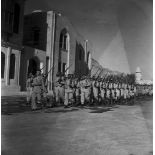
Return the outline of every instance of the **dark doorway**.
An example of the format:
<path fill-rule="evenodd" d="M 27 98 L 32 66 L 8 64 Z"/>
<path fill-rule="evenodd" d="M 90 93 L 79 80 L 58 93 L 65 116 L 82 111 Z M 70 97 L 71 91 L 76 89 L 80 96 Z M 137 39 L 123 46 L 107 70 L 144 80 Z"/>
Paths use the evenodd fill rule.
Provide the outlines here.
<path fill-rule="evenodd" d="M 39 62 L 38 62 L 33 58 L 29 60 L 28 73 L 28 74 L 31 73 L 34 75 L 35 75 L 37 70 L 39 67 Z"/>
<path fill-rule="evenodd" d="M 4 78 L 5 66 L 5 55 L 2 51 L 1 53 L 1 78 Z"/>
<path fill-rule="evenodd" d="M 49 68 L 49 57 L 46 57 L 46 72 L 47 74 L 50 69 Z"/>
<path fill-rule="evenodd" d="M 15 60 L 16 62 L 15 58 L 15 54 L 11 54 L 10 59 L 10 70 L 9 75 L 10 79 L 14 79 L 15 75 Z"/>

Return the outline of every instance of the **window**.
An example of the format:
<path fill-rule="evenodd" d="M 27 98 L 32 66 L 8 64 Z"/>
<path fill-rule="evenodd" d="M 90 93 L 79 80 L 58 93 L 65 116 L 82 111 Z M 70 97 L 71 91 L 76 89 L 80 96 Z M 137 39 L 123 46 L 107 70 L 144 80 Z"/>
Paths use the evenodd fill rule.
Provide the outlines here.
<path fill-rule="evenodd" d="M 82 50 L 80 48 L 79 53 L 79 60 L 82 60 Z"/>
<path fill-rule="evenodd" d="M 62 49 L 63 47 L 63 34 L 61 32 L 60 37 L 59 47 Z"/>
<path fill-rule="evenodd" d="M 61 72 L 61 62 L 59 62 L 58 65 L 58 72 Z"/>
<path fill-rule="evenodd" d="M 18 33 L 19 29 L 19 25 L 20 15 L 20 6 L 16 3 L 15 2 L 14 9 L 14 18 L 13 27 L 13 31 L 14 33 Z"/>
<path fill-rule="evenodd" d="M 4 78 L 5 66 L 5 55 L 2 51 L 1 53 L 1 78 Z"/>
<path fill-rule="evenodd" d="M 64 28 L 64 31 L 63 29 L 60 35 L 59 46 L 60 49 L 67 50 L 67 32 Z"/>
<path fill-rule="evenodd" d="M 34 27 L 36 28 L 33 28 L 33 45 L 39 45 L 39 41 L 40 33 L 40 29 L 38 27 Z"/>
<path fill-rule="evenodd" d="M 2 0 L 2 8 L 1 12 L 2 24 L 2 29 L 10 33 L 12 33 L 13 27 L 13 20 L 14 16 L 13 18 L 14 12 L 14 4 L 13 0 L 10 0 L 6 1 Z"/>
<path fill-rule="evenodd" d="M 63 73 L 65 73 L 66 65 L 66 63 L 63 63 Z"/>
<path fill-rule="evenodd" d="M 63 45 L 63 49 L 67 50 L 67 35 L 64 35 L 64 40 Z"/>
<path fill-rule="evenodd" d="M 15 71 L 15 54 L 11 54 L 10 59 L 10 70 L 9 75 L 10 79 L 14 79 Z"/>
<path fill-rule="evenodd" d="M 46 72 L 47 74 L 50 69 L 49 66 L 49 57 L 47 55 L 46 60 Z"/>

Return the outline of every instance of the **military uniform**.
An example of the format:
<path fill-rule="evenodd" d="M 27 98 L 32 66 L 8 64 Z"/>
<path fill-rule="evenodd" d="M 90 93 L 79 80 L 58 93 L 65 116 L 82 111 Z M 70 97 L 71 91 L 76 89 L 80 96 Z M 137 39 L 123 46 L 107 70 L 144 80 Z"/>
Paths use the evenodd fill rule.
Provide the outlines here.
<path fill-rule="evenodd" d="M 94 100 L 95 104 L 98 104 L 99 100 L 99 85 L 98 81 L 94 80 L 96 81 L 93 81 L 93 92 Z"/>
<path fill-rule="evenodd" d="M 106 86 L 104 82 L 102 82 L 102 84 L 100 86 L 100 91 L 101 101 L 104 105 L 106 91 L 105 88 L 106 90 Z"/>
<path fill-rule="evenodd" d="M 44 84 L 42 76 L 38 73 L 38 75 L 37 76 L 33 78 L 32 87 L 33 85 L 32 100 L 32 105 L 31 103 L 32 110 L 36 110 L 37 109 L 36 100 L 37 98 L 37 103 L 40 104 L 41 104 L 42 90 L 44 90 Z M 39 72 L 41 71 L 36 71 Z"/>
<path fill-rule="evenodd" d="M 48 82 L 47 75 L 45 74 L 43 74 L 44 90 L 43 91 L 44 105 L 45 106 L 51 106 L 49 107 L 53 106 L 49 103 L 49 99 L 47 95 L 48 93 Z"/>
<path fill-rule="evenodd" d="M 86 96 L 85 92 L 86 94 L 85 90 L 86 82 L 84 78 L 83 79 L 82 78 L 80 82 L 81 96 L 81 105 L 84 105 Z"/>
<path fill-rule="evenodd" d="M 106 90 L 106 99 L 109 106 L 110 102 L 111 98 L 110 99 L 111 95 L 110 97 L 111 93 L 111 90 L 110 92 L 109 84 Z"/>
<path fill-rule="evenodd" d="M 73 91 L 71 87 L 72 87 L 72 85 L 71 81 L 72 83 L 71 79 L 67 78 L 65 82 L 65 99 L 64 103 L 65 107 L 68 107 L 69 103 L 69 102 L 73 101 Z"/>
<path fill-rule="evenodd" d="M 75 105 L 78 105 L 80 102 L 80 82 L 76 79 L 75 78 L 74 85 L 74 101 Z"/>
<path fill-rule="evenodd" d="M 64 80 L 61 79 L 60 73 L 57 73 L 57 79 L 55 85 L 55 93 L 56 103 L 60 104 L 64 102 L 64 94 L 65 96 L 64 88 L 64 84 L 65 86 Z"/>
<path fill-rule="evenodd" d="M 29 104 L 32 98 L 32 93 L 33 87 L 32 86 L 33 76 L 34 75 L 30 74 L 26 82 L 27 96 L 26 100 L 27 98 L 27 104 Z"/>

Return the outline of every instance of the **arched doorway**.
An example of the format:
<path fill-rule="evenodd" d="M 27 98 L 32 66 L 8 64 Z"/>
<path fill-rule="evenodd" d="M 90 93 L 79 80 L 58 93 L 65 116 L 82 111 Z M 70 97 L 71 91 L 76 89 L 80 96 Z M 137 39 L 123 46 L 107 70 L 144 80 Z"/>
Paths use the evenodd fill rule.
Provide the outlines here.
<path fill-rule="evenodd" d="M 69 71 L 68 69 L 65 73 L 66 68 L 68 68 L 70 64 L 69 64 L 70 48 L 70 38 L 69 34 L 66 29 L 63 29 L 60 34 L 59 45 L 59 51 L 58 66 L 58 72 L 61 72 L 67 74 L 69 73 Z"/>
<path fill-rule="evenodd" d="M 28 74 L 31 73 L 34 75 L 35 75 L 38 68 L 40 68 L 40 59 L 39 61 L 38 57 L 34 57 L 30 59 L 29 58 L 28 67 Z"/>

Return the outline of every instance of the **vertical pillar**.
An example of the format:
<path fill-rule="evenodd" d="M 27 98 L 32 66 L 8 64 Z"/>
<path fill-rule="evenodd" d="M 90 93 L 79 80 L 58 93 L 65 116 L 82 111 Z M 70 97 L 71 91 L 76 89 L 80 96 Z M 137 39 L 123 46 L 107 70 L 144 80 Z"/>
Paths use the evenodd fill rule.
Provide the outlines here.
<path fill-rule="evenodd" d="M 55 35 L 56 31 L 55 33 L 56 29 L 56 13 L 53 12 L 52 17 L 51 15 L 52 21 L 52 30 L 51 39 L 52 43 L 51 46 L 50 61 L 49 60 L 50 65 L 49 66 L 49 70 L 52 66 L 53 67 L 49 75 L 50 77 L 49 90 L 52 90 L 53 88 L 53 80 L 54 66 L 54 56 L 55 42 Z"/>
<path fill-rule="evenodd" d="M 43 62 L 40 62 L 40 65 L 41 73 L 43 73 L 45 69 L 44 66 Z"/>
<path fill-rule="evenodd" d="M 19 73 L 18 64 L 18 58 L 19 60 L 18 55 L 16 52 L 15 57 L 15 71 L 14 82 L 15 80 L 14 84 L 17 85 L 18 85 L 18 71 Z"/>
<path fill-rule="evenodd" d="M 69 73 L 70 67 L 69 69 L 70 65 L 70 37 L 68 33 L 67 35 L 67 54 L 68 52 L 67 57 L 67 65 L 66 65 L 68 69 L 67 72 L 67 76 Z"/>
<path fill-rule="evenodd" d="M 85 40 L 85 61 L 87 64 L 87 44 L 88 40 Z"/>
<path fill-rule="evenodd" d="M 17 56 L 16 54 L 16 65 L 15 78 L 15 84 L 18 85 L 19 85 L 19 81 L 20 69 L 20 62 L 21 52 L 20 50 Z"/>
<path fill-rule="evenodd" d="M 6 76 L 6 85 L 9 85 L 10 83 L 9 75 L 10 67 L 10 59 L 11 51 L 11 47 L 8 47 L 7 53 L 6 66 L 6 73 L 5 71 L 6 75 L 5 78 Z"/>

